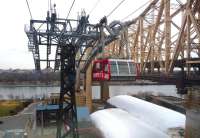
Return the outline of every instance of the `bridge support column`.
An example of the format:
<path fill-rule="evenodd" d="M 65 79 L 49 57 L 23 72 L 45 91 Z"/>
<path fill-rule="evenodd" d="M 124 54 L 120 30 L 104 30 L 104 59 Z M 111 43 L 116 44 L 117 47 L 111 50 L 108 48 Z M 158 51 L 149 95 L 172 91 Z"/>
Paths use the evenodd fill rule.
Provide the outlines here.
<path fill-rule="evenodd" d="M 86 104 L 89 109 L 90 113 L 92 110 L 92 75 L 91 77 L 92 71 L 92 65 L 90 64 L 86 72 L 85 80 L 84 84 L 85 88 L 84 87 L 86 98 Z"/>
<path fill-rule="evenodd" d="M 183 68 L 182 66 L 180 74 L 178 77 L 177 84 L 177 88 L 178 94 L 187 94 L 187 89 L 185 85 L 185 81 L 186 77 L 185 78 L 186 74 L 185 76 L 184 66 Z"/>
<path fill-rule="evenodd" d="M 100 84 L 101 100 L 104 102 L 106 102 L 109 97 L 109 86 L 107 81 L 101 81 Z"/>

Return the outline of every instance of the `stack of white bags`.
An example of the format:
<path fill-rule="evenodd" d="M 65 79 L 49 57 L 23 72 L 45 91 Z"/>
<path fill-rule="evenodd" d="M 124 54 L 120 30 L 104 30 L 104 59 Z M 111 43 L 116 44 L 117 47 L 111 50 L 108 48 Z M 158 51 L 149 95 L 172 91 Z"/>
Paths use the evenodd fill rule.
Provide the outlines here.
<path fill-rule="evenodd" d="M 94 124 L 102 133 L 105 138 L 170 138 L 169 130 L 175 128 L 185 128 L 185 119 L 186 121 L 185 115 L 169 109 L 156 105 L 134 97 L 126 95 L 122 95 L 110 98 L 107 102 L 117 108 L 111 108 L 98 111 L 90 115 L 91 119 Z"/>

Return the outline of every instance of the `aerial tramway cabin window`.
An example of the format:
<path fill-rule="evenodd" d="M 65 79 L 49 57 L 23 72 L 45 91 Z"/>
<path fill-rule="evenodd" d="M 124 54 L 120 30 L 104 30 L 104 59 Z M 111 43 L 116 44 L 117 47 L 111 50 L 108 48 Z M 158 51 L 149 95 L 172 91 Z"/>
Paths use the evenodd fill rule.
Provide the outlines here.
<path fill-rule="evenodd" d="M 129 62 L 130 74 L 136 74 L 135 65 L 133 62 Z"/>
<path fill-rule="evenodd" d="M 117 61 L 112 61 L 110 62 L 111 68 L 110 67 L 111 71 L 111 75 L 117 75 L 118 73 L 116 62 Z"/>
<path fill-rule="evenodd" d="M 118 64 L 119 68 L 119 74 L 121 75 L 125 75 L 129 74 L 129 71 L 127 62 L 120 62 L 119 60 Z"/>

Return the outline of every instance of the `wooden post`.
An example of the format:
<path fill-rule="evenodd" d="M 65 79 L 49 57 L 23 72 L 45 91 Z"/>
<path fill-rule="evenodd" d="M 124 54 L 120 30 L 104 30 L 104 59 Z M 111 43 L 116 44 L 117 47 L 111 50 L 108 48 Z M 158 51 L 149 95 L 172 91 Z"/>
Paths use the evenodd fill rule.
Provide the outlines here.
<path fill-rule="evenodd" d="M 106 102 L 109 97 L 109 86 L 107 81 L 101 81 L 100 84 L 101 98 L 102 101 L 105 102 Z"/>
<path fill-rule="evenodd" d="M 80 92 L 80 69 L 78 67 L 76 70 L 76 81 L 75 88 L 75 92 Z"/>

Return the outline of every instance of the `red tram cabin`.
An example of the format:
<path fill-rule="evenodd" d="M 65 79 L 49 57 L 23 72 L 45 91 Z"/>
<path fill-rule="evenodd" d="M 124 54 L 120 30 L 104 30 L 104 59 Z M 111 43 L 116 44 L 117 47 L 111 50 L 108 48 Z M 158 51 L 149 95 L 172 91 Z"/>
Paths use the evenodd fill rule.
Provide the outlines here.
<path fill-rule="evenodd" d="M 136 78 L 139 74 L 139 66 L 131 60 L 117 59 L 97 59 L 99 60 L 94 60 L 93 64 L 92 77 L 93 81 L 101 81 L 118 80 L 135 80 Z"/>

